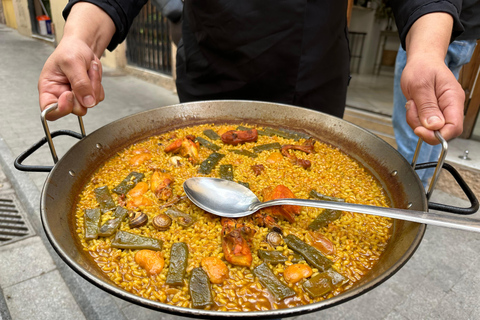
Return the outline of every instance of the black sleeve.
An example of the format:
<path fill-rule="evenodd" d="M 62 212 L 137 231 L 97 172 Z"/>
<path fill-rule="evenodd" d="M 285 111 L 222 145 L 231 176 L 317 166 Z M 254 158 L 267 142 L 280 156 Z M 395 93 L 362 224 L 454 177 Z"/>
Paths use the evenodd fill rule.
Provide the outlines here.
<path fill-rule="evenodd" d="M 454 21 L 451 42 L 456 37 L 461 34 L 464 30 L 459 17 L 462 5 L 462 0 L 408 0 L 410 1 L 402 0 L 391 0 L 391 3 L 402 46 L 405 50 L 405 42 L 406 36 L 410 28 L 417 19 L 426 14 L 436 12 L 443 12 L 448 13 L 453 17 Z"/>
<path fill-rule="evenodd" d="M 66 20 L 73 5 L 79 2 L 88 2 L 96 5 L 102 9 L 108 14 L 115 24 L 116 30 L 107 48 L 108 50 L 113 51 L 119 43 L 121 43 L 126 37 L 129 29 L 134 19 L 148 0 L 137 0 L 139 1 L 131 0 L 70 0 L 63 12 L 63 16 Z"/>

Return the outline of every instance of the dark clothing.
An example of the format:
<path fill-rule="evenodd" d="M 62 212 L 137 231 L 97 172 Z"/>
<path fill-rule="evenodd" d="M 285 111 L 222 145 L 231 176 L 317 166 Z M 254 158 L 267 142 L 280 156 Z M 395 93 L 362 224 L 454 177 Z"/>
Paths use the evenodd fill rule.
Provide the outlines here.
<path fill-rule="evenodd" d="M 215 0 L 197 1 L 187 0 L 184 7 L 183 42 L 179 44 L 177 58 L 177 90 L 181 101 L 220 99 L 244 99 L 276 102 L 298 105 L 322 111 L 342 117 L 345 103 L 349 61 L 346 21 L 346 2 L 334 0 L 328 1 L 282 0 L 240 1 L 222 1 Z"/>
<path fill-rule="evenodd" d="M 258 100 L 291 104 L 306 107 L 342 117 L 344 112 L 349 74 L 349 56 L 346 21 L 347 0 L 335 0 L 205 0 L 201 1 L 185 0 L 183 18 L 183 38 L 177 51 L 177 88 L 181 102 L 200 100 L 227 99 Z M 438 11 L 450 13 L 455 19 L 453 35 L 457 36 L 463 29 L 458 16 L 462 0 L 393 0 L 402 44 L 411 25 L 423 14 Z M 145 1 L 121 0 L 86 0 L 98 5 L 111 16 L 118 30 L 107 48 L 111 50 L 125 38 L 131 22 Z M 64 13 L 66 18 L 72 5 L 80 0 L 69 1 Z"/>
<path fill-rule="evenodd" d="M 417 19 L 426 14 L 436 12 L 443 12 L 448 13 L 453 17 L 454 21 L 452 35 L 452 40 L 460 35 L 464 30 L 459 17 L 462 5 L 462 0 L 411 0 L 407 1 L 403 0 L 391 0 L 390 3 L 392 6 L 395 16 L 395 20 L 399 33 L 402 46 L 405 50 L 405 39 L 410 28 Z"/>
<path fill-rule="evenodd" d="M 480 39 L 480 0 L 464 0 L 462 3 L 462 10 L 460 15 L 460 19 L 465 29 L 464 33 L 457 37 L 456 40 L 475 40 Z"/>

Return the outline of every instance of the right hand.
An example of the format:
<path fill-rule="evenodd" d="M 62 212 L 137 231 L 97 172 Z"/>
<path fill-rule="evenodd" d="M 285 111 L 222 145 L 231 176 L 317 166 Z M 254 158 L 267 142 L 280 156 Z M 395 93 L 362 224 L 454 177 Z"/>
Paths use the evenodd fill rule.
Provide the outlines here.
<path fill-rule="evenodd" d="M 103 87 L 101 83 L 102 77 L 102 67 L 100 61 L 93 51 L 85 42 L 73 37 L 64 37 L 58 46 L 52 54 L 47 60 L 39 77 L 38 86 L 40 107 L 42 111 L 54 103 L 58 103 L 58 108 L 47 115 L 47 120 L 55 120 L 71 113 L 80 116 L 87 114 L 87 109 L 94 106 L 103 100 L 105 95 Z"/>

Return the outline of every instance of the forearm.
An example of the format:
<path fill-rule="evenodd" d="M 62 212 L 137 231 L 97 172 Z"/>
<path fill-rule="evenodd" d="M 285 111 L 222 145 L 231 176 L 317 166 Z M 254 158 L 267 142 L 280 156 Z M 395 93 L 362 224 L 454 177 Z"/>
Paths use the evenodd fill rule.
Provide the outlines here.
<path fill-rule="evenodd" d="M 98 57 L 100 57 L 109 43 L 116 30 L 115 26 L 111 18 L 100 8 L 88 2 L 79 2 L 73 6 L 65 24 L 63 39 L 74 38 L 82 41 L 88 45 L 96 55 Z"/>
<path fill-rule="evenodd" d="M 453 19 L 450 14 L 441 12 L 435 12 L 423 16 L 416 20 L 410 29 L 406 37 L 407 62 L 413 59 L 431 59 L 444 61 L 448 48 L 451 37 L 451 32 L 453 25 Z"/>

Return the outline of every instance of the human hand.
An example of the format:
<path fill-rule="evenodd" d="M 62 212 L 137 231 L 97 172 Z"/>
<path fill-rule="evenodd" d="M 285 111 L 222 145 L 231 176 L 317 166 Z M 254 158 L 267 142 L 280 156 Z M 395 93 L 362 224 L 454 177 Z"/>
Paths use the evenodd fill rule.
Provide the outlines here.
<path fill-rule="evenodd" d="M 47 115 L 47 120 L 55 120 L 70 113 L 80 116 L 86 115 L 87 109 L 94 106 L 104 99 L 104 91 L 101 83 L 102 77 L 102 67 L 100 61 L 90 47 L 82 41 L 73 37 L 64 37 L 56 49 L 47 60 L 39 77 L 38 86 L 40 107 L 42 111 L 54 103 L 58 103 L 58 108 Z"/>
<path fill-rule="evenodd" d="M 418 56 L 408 60 L 402 75 L 401 82 L 402 91 L 407 99 L 407 122 L 414 131 L 416 135 L 422 138 L 427 143 L 434 145 L 440 143 L 434 134 L 434 130 L 439 130 L 443 137 L 447 140 L 452 139 L 460 135 L 463 130 L 463 120 L 465 93 L 455 77 L 445 64 L 442 59 L 435 58 L 425 55 L 420 58 Z"/>

